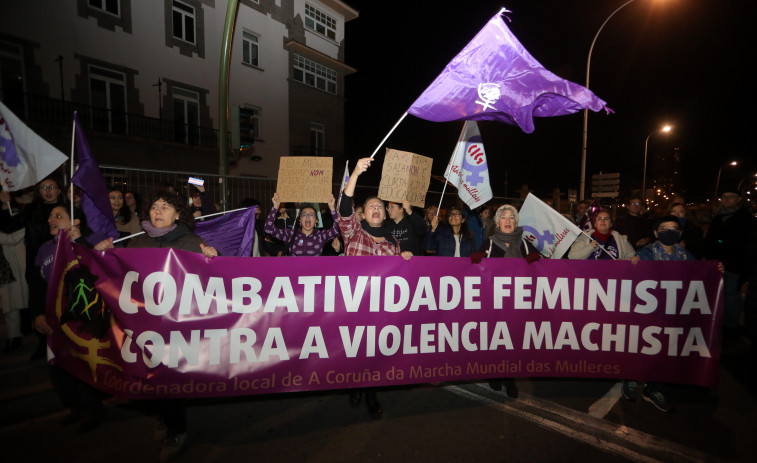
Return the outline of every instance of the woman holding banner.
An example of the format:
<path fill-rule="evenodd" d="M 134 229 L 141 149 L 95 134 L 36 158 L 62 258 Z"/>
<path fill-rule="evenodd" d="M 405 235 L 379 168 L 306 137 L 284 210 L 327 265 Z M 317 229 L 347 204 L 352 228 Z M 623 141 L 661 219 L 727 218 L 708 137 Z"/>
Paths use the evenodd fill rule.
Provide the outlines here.
<path fill-rule="evenodd" d="M 568 254 L 568 259 L 617 260 L 627 260 L 634 256 L 635 251 L 625 235 L 623 235 L 612 229 L 612 220 L 608 211 L 604 209 L 600 209 L 596 214 L 593 223 L 594 230 L 589 238 L 585 233 L 578 236 L 571 248 Z"/>
<path fill-rule="evenodd" d="M 540 259 L 541 255 L 535 248 L 523 238 L 523 228 L 518 226 L 519 218 L 517 209 L 511 205 L 502 205 L 496 210 L 494 221 L 495 227 L 490 237 L 484 241 L 478 252 L 471 254 L 471 261 L 478 264 L 483 257 L 525 258 L 530 263 Z M 504 378 L 500 379 L 490 379 L 489 384 L 492 389 L 499 391 L 504 387 L 507 396 L 514 399 L 518 397 L 519 393 L 515 380 L 511 378 Z"/>
<path fill-rule="evenodd" d="M 353 205 L 353 199 L 358 177 L 369 168 L 373 160 L 372 158 L 363 158 L 358 161 L 344 189 L 340 204 L 338 222 L 345 244 L 345 256 L 397 256 L 401 255 L 408 261 L 412 256 L 411 252 L 401 252 L 398 241 L 383 224 L 386 214 L 384 202 L 377 197 L 370 197 L 366 199 L 363 205 L 364 218 L 358 222 Z M 357 389 L 350 392 L 350 400 L 354 407 L 359 405 L 363 392 L 365 393 L 367 406 L 370 414 L 375 418 L 380 418 L 382 414 L 382 409 L 374 389 L 367 388 L 362 390 Z"/>
<path fill-rule="evenodd" d="M 127 248 L 170 248 L 204 254 L 207 258 L 218 256 L 216 249 L 210 246 L 206 246 L 202 238 L 192 233 L 195 224 L 194 217 L 185 200 L 175 193 L 167 190 L 161 190 L 153 195 L 144 214 L 150 220 L 144 220 L 141 225 L 146 234 L 136 236 L 129 241 Z M 151 401 L 158 418 L 155 433 L 155 440 L 164 442 L 161 452 L 161 461 L 166 461 L 178 455 L 182 450 L 186 441 L 187 432 L 186 411 L 186 401 L 175 399 L 165 399 Z M 114 247 L 112 237 L 97 244 L 94 249 L 103 251 Z"/>
<path fill-rule="evenodd" d="M 323 251 L 325 245 L 339 235 L 338 219 L 335 207 L 335 200 L 332 194 L 329 200 L 328 204 L 333 220 L 333 226 L 328 229 L 317 230 L 318 218 L 315 208 L 311 206 L 305 206 L 300 210 L 299 219 L 299 226 L 292 229 L 281 229 L 274 226 L 281 202 L 278 193 L 274 193 L 272 200 L 273 206 L 265 223 L 264 232 L 281 241 L 286 245 L 290 256 L 319 256 Z"/>
<path fill-rule="evenodd" d="M 41 245 L 35 257 L 33 270 L 30 274 L 29 284 L 30 290 L 30 308 L 32 312 L 34 330 L 44 335 L 52 335 L 54 331 L 48 322 L 45 312 L 45 300 L 49 279 L 52 271 L 53 261 L 59 230 L 65 230 L 63 236 L 74 242 L 90 247 L 85 237 L 91 233 L 86 224 L 86 217 L 81 209 L 73 208 L 76 219 L 72 221 L 69 212 L 69 207 L 61 205 L 53 208 L 48 218 L 49 236 L 53 238 Z M 87 432 L 99 426 L 105 413 L 102 403 L 102 393 L 59 367 L 52 365 L 49 368 L 50 379 L 60 400 L 71 411 L 61 422 L 62 426 L 69 425 L 81 420 L 79 432 Z"/>

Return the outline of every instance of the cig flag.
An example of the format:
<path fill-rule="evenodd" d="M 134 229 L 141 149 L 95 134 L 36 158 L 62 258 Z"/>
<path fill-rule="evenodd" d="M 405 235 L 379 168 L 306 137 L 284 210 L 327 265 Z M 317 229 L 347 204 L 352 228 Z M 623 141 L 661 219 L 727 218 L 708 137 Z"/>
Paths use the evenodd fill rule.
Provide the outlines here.
<path fill-rule="evenodd" d="M 481 136 L 476 121 L 466 121 L 444 176 L 450 183 L 458 189 L 458 196 L 472 209 L 489 201 L 493 197 L 489 180 L 488 165 Z"/>
<path fill-rule="evenodd" d="M 420 118 L 437 122 L 456 120 L 492 120 L 519 126 L 526 134 L 534 131 L 533 117 L 547 117 L 571 114 L 583 109 L 599 110 L 604 109 L 609 112 L 604 102 L 584 87 L 561 78 L 546 69 L 528 52 L 506 26 L 501 16 L 502 11 L 495 15 L 464 49 L 446 66 L 442 72 L 412 105 L 408 113 Z"/>
<path fill-rule="evenodd" d="M 254 240 L 255 224 L 255 206 L 240 210 L 232 211 L 220 217 L 196 223 L 194 233 L 204 239 L 206 244 L 215 248 L 223 256 L 250 257 Z"/>
<path fill-rule="evenodd" d="M 88 225 L 94 233 L 94 240 L 102 240 L 110 237 L 118 238 L 118 233 L 104 178 L 93 156 L 89 145 L 85 137 L 76 113 L 75 111 L 73 117 L 75 129 L 75 144 L 78 155 L 78 167 L 70 181 L 81 189 L 81 208 L 86 216 Z M 75 157 L 72 152 L 72 162 Z"/>
<path fill-rule="evenodd" d="M 66 155 L 32 131 L 8 108 L 0 101 L 0 180 L 3 190 L 10 191 L 17 191 L 33 185 L 41 181 L 68 159 Z"/>
<path fill-rule="evenodd" d="M 523 229 L 523 237 L 531 243 L 545 257 L 553 259 L 560 259 L 581 232 L 579 228 L 568 219 L 529 192 L 519 212 L 519 224 Z"/>

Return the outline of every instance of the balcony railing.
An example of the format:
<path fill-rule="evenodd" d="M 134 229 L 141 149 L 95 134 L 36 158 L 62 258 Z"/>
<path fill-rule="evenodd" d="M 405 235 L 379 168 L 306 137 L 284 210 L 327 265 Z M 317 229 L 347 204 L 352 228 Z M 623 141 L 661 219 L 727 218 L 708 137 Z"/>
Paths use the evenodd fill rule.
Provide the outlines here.
<path fill-rule="evenodd" d="M 158 119 L 70 102 L 34 95 L 26 94 L 26 119 L 32 121 L 38 121 L 50 124 L 71 125 L 73 112 L 77 111 L 80 122 L 86 130 L 125 135 L 192 145 L 211 147 L 218 146 L 218 131 L 210 127 L 203 127 L 176 121 Z"/>

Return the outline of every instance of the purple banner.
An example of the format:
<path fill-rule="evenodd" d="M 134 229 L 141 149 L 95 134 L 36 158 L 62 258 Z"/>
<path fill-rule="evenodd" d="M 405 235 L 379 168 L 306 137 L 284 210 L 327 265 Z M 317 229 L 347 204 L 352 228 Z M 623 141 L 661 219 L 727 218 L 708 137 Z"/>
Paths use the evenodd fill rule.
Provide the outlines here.
<path fill-rule="evenodd" d="M 225 396 L 508 377 L 577 377 L 652 380 L 714 387 L 717 379 L 722 304 L 721 275 L 714 262 L 654 262 L 541 260 L 529 265 L 522 259 L 487 259 L 476 265 L 465 258 L 415 257 L 406 262 L 400 257 L 207 258 L 202 255 L 166 249 L 113 249 L 101 254 L 76 245 L 77 263 L 70 247 L 58 246 L 48 299 L 48 321 L 57 331 L 49 340 L 55 363 L 106 392 L 131 398 Z"/>

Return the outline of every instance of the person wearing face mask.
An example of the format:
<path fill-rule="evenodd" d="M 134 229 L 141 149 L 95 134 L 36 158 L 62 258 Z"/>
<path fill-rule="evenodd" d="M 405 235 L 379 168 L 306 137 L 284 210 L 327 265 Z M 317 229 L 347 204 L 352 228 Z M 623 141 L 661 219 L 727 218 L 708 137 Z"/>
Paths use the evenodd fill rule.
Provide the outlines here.
<path fill-rule="evenodd" d="M 685 205 L 681 203 L 673 203 L 670 207 L 668 213 L 678 218 L 681 225 L 681 237 L 678 244 L 686 248 L 696 259 L 700 259 L 704 257 L 704 237 L 702 228 L 697 225 Z"/>
<path fill-rule="evenodd" d="M 678 218 L 672 215 L 668 215 L 656 219 L 653 226 L 654 242 L 642 247 L 630 261 L 635 263 L 641 260 L 668 261 L 676 261 L 695 260 L 694 256 L 685 248 L 679 245 L 681 234 L 681 226 Z M 662 412 L 672 411 L 673 407 L 666 397 L 663 391 L 663 382 L 646 382 L 642 395 L 643 399 L 653 405 Z M 624 379 L 621 391 L 624 398 L 631 401 L 636 399 L 638 385 L 636 381 Z"/>
<path fill-rule="evenodd" d="M 333 226 L 328 229 L 316 229 L 318 222 L 316 211 L 312 206 L 306 206 L 301 209 L 299 217 L 299 226 L 294 229 L 283 229 L 275 227 L 276 216 L 279 210 L 281 202 L 278 193 L 274 193 L 272 200 L 273 206 L 265 223 L 264 232 L 281 241 L 287 246 L 289 255 L 294 256 L 319 256 L 323 252 L 324 246 L 339 235 L 337 215 L 335 208 L 335 201 L 333 194 L 329 199 L 328 204 L 333 220 Z"/>

